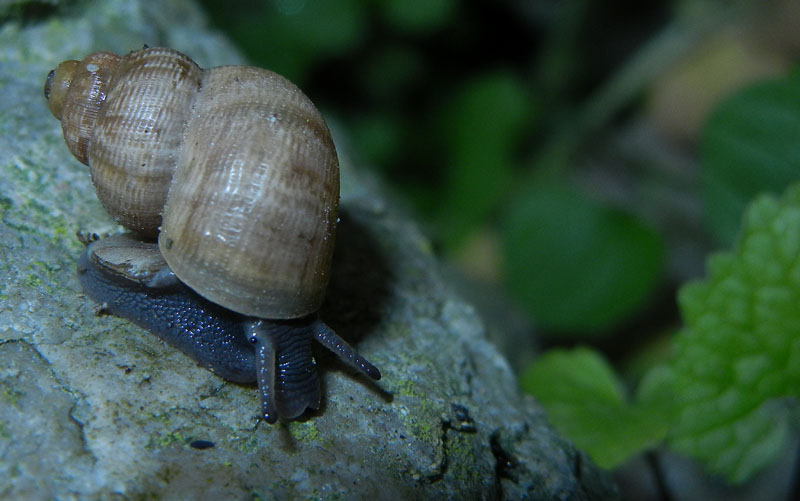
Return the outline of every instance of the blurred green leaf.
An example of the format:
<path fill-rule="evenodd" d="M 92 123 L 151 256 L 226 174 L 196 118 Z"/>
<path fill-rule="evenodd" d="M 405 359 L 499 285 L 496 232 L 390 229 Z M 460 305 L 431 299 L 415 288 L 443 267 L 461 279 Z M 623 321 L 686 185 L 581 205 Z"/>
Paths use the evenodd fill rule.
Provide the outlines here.
<path fill-rule="evenodd" d="M 709 259 L 707 279 L 683 287 L 678 297 L 686 327 L 675 339 L 674 359 L 668 367 L 655 369 L 659 374 L 658 383 L 641 392 L 643 399 L 653 400 L 653 393 L 670 395 L 674 407 L 673 422 L 668 439 L 674 449 L 703 461 L 712 472 L 721 474 L 734 482 L 743 482 L 772 461 L 786 444 L 791 401 L 800 397 L 800 238 L 800 185 L 794 185 L 781 200 L 768 196 L 759 197 L 747 211 L 741 238 L 732 252 L 716 254 Z"/>
<path fill-rule="evenodd" d="M 415 80 L 419 79 L 423 71 L 420 55 L 408 46 L 393 45 L 384 47 L 376 51 L 369 59 L 364 62 L 364 68 L 362 76 L 364 86 L 374 98 L 386 100 L 396 99 L 403 89 L 410 87 Z"/>
<path fill-rule="evenodd" d="M 525 127 L 533 115 L 533 103 L 520 80 L 509 71 L 498 71 L 481 75 L 463 85 L 444 107 L 439 119 L 443 131 L 441 135 L 446 158 L 444 190 L 440 197 L 442 201 L 442 228 L 440 234 L 446 246 L 451 247 L 459 243 L 470 231 L 484 223 L 492 210 L 496 208 L 509 185 L 514 164 L 514 154 Z"/>
<path fill-rule="evenodd" d="M 364 155 L 372 167 L 378 170 L 384 169 L 391 160 L 401 143 L 400 139 L 404 124 L 398 118 L 381 114 L 355 116 L 349 125 L 355 142 L 361 146 L 358 153 Z"/>
<path fill-rule="evenodd" d="M 643 304 L 656 286 L 660 276 L 663 253 L 662 243 L 656 232 L 629 214 L 604 207 L 564 184 L 532 184 L 521 189 L 511 202 L 501 223 L 507 282 L 511 291 L 523 307 L 527 308 L 535 322 L 552 329 L 583 334 L 599 334 L 620 322 Z"/>
<path fill-rule="evenodd" d="M 401 31 L 410 32 L 423 32 L 430 31 L 442 25 L 452 19 L 457 3 L 453 0 L 431 0 L 419 1 L 397 0 L 384 0 L 380 2 L 384 15 L 388 22 Z"/>
<path fill-rule="evenodd" d="M 796 74 L 786 78 L 756 84 L 738 93 L 718 106 L 708 122 L 702 138 L 702 179 L 705 202 L 706 220 L 710 231 L 721 245 L 730 245 L 735 238 L 745 206 L 757 194 L 765 191 L 781 193 L 790 182 L 800 179 L 800 77 Z"/>
<path fill-rule="evenodd" d="M 627 403 L 620 384 L 611 368 L 599 354 L 586 348 L 579 348 L 572 350 L 551 350 L 541 357 L 521 375 L 521 385 L 524 390 L 534 395 L 545 408 L 553 424 L 580 448 L 586 450 L 597 464 L 606 468 L 614 468 L 634 454 L 663 439 L 667 429 L 667 417 L 663 412 L 659 412 L 661 404 L 642 406 Z"/>

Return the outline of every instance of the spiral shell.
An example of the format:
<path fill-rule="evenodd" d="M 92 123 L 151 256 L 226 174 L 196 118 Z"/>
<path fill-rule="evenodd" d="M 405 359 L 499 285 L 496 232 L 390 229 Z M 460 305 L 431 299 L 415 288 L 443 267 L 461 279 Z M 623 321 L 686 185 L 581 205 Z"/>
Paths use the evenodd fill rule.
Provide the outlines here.
<path fill-rule="evenodd" d="M 167 48 L 147 48 L 119 57 L 106 52 L 97 52 L 80 61 L 66 61 L 52 72 L 44 89 L 54 115 L 60 119 L 67 144 L 75 158 L 88 165 L 101 203 L 119 223 L 145 237 L 158 237 L 159 249 L 177 277 L 205 298 L 239 313 L 263 318 L 284 319 L 301 317 L 317 310 L 324 298 L 334 246 L 339 194 L 338 160 L 328 127 L 311 101 L 291 82 L 268 70 L 243 66 L 226 66 L 203 70 L 184 54 Z"/>

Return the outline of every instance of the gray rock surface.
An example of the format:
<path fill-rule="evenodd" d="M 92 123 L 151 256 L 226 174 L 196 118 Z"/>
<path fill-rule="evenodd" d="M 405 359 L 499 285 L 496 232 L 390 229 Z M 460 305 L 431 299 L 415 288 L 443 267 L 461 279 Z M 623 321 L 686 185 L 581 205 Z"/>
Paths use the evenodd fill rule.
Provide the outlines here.
<path fill-rule="evenodd" d="M 5 17 L 0 33 L 0 285 L 0 498 L 275 498 L 591 499 L 616 495 L 608 477 L 548 425 L 539 405 L 520 393 L 507 363 L 485 338 L 484 327 L 472 308 L 457 298 L 440 277 L 430 246 L 413 224 L 393 211 L 363 174 L 357 174 L 342 153 L 342 219 L 328 301 L 321 315 L 384 372 L 377 385 L 357 376 L 324 353 L 319 353 L 325 398 L 322 410 L 301 420 L 269 426 L 259 420 L 256 388 L 224 382 L 148 333 L 116 317 L 93 315 L 93 305 L 81 292 L 73 271 L 82 246 L 74 236 L 76 230 L 118 232 L 95 198 L 87 170 L 69 155 L 56 122 L 48 111 L 41 92 L 45 76 L 58 62 L 104 48 L 121 54 L 143 45 L 168 45 L 188 53 L 203 66 L 243 62 L 226 40 L 208 30 L 201 12 L 187 0 L 167 2 L 110 1 L 73 3 L 37 2 L 36 17 L 24 20 L 25 8 L 0 11 Z M 189 445 L 196 440 L 212 441 L 215 447 L 200 450 Z"/>

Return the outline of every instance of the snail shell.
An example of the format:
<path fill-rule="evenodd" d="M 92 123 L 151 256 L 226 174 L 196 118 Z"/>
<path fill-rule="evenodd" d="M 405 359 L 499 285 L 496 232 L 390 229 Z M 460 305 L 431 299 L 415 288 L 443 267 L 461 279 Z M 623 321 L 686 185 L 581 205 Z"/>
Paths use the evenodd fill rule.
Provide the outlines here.
<path fill-rule="evenodd" d="M 298 318 L 318 310 L 324 298 L 334 246 L 339 194 L 338 158 L 328 128 L 314 104 L 291 82 L 268 70 L 243 66 L 228 66 L 203 70 L 183 54 L 167 48 L 147 48 L 121 57 L 105 52 L 94 53 L 81 61 L 65 61 L 50 75 L 45 88 L 53 115 L 60 119 L 65 139 L 75 158 L 88 165 L 101 203 L 119 223 L 146 237 L 158 237 L 159 247 L 170 268 L 186 284 L 211 301 L 243 314 L 266 318 Z"/>
<path fill-rule="evenodd" d="M 310 347 L 312 341 L 320 342 L 346 363 L 376 380 L 381 373 L 315 316 L 324 298 L 334 246 L 339 196 L 338 160 L 330 133 L 319 111 L 293 83 L 268 70 L 242 66 L 227 66 L 203 70 L 181 52 L 165 48 L 146 48 L 120 57 L 107 52 L 97 52 L 80 61 L 65 61 L 48 75 L 44 90 L 51 111 L 61 122 L 64 136 L 72 155 L 89 167 L 99 200 L 115 219 L 137 234 L 137 238 L 105 239 L 89 245 L 77 268 L 85 292 L 113 313 L 136 322 L 187 353 L 205 367 L 233 381 L 258 381 L 265 421 L 274 422 L 279 415 L 290 418 L 319 405 L 319 384 Z M 157 245 L 138 240 L 158 238 Z"/>

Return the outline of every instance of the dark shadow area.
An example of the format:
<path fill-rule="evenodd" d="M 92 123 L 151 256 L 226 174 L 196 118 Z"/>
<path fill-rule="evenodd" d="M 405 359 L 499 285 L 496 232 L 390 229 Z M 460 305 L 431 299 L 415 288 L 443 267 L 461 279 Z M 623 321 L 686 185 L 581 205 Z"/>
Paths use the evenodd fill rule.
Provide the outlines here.
<path fill-rule="evenodd" d="M 380 323 L 381 315 L 390 293 L 391 272 L 385 258 L 380 251 L 380 246 L 365 224 L 359 221 L 359 217 L 344 206 L 340 210 L 340 220 L 337 230 L 337 239 L 326 300 L 320 311 L 321 318 L 343 338 L 352 343 L 356 343 L 371 332 Z"/>
<path fill-rule="evenodd" d="M 320 311 L 321 319 L 356 349 L 360 340 L 368 336 L 380 324 L 381 316 L 390 295 L 391 272 L 385 257 L 380 251 L 380 245 L 365 224 L 359 220 L 359 212 L 340 206 L 340 220 L 337 230 L 337 239 L 326 300 Z M 315 355 L 325 370 L 334 370 L 353 375 L 359 374 L 337 360 L 333 354 L 317 345 L 314 349 Z M 390 402 L 393 396 L 381 388 L 379 383 L 358 375 L 359 380 L 385 401 Z M 317 413 L 325 413 L 325 397 Z M 327 395 L 323 381 L 323 395 Z"/>
<path fill-rule="evenodd" d="M 21 2 L 13 2 L 0 8 L 0 23 L 11 21 L 15 21 L 23 23 L 37 23 L 56 16 L 63 15 L 68 15 L 76 2 L 26 1 L 28 2 L 19 1 Z"/>

